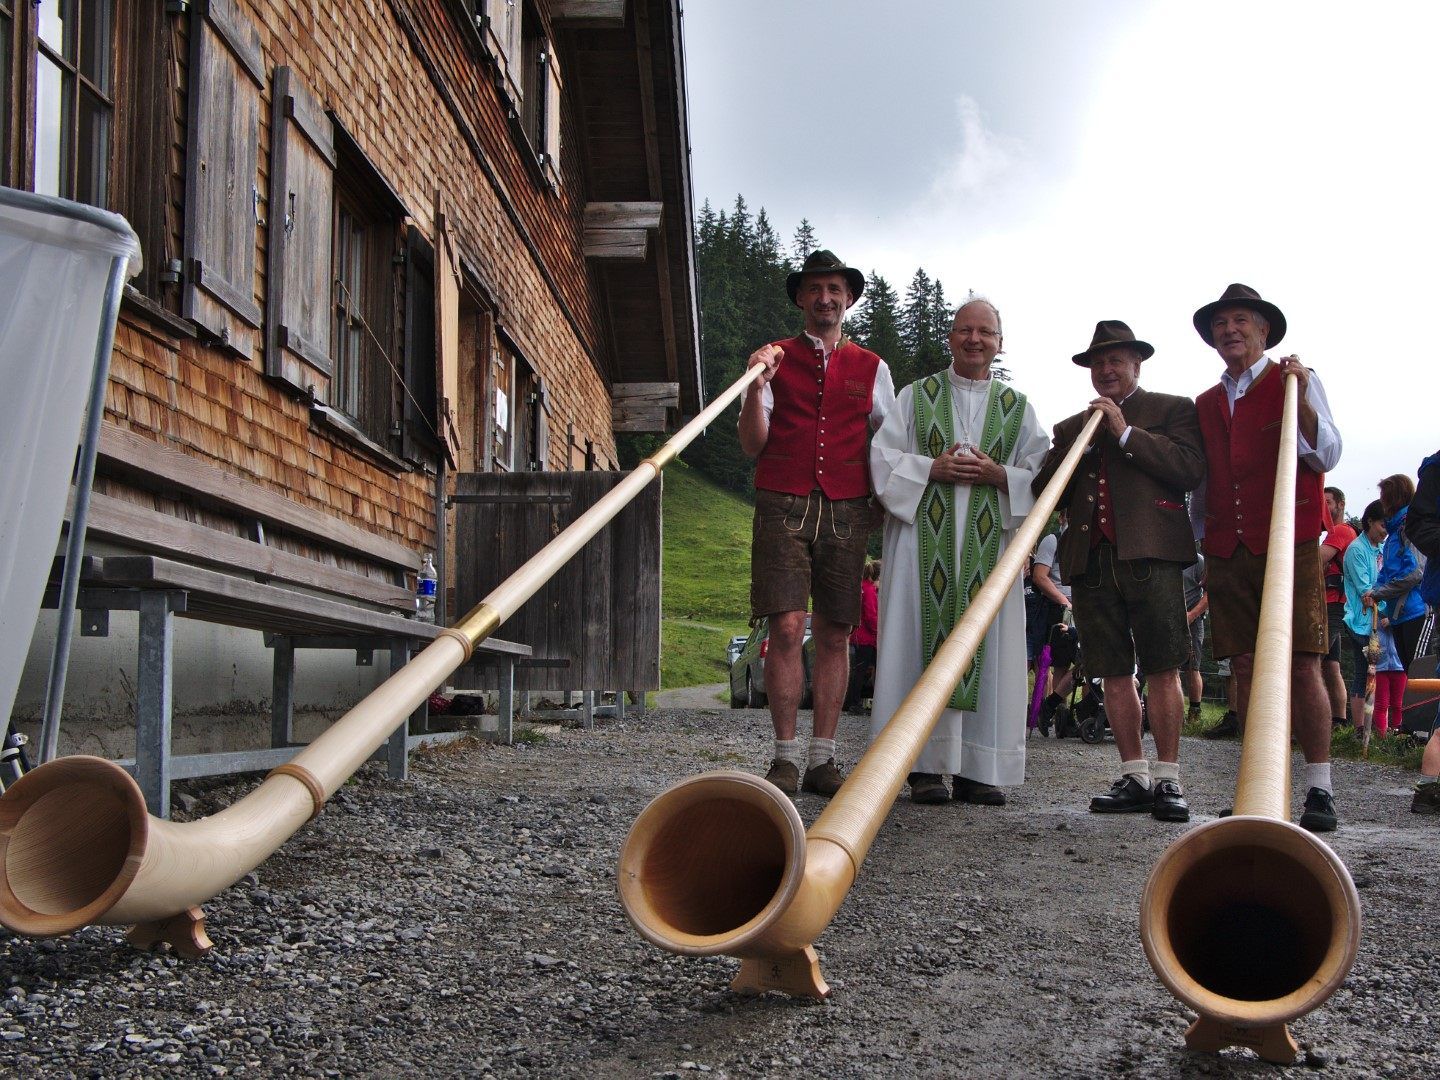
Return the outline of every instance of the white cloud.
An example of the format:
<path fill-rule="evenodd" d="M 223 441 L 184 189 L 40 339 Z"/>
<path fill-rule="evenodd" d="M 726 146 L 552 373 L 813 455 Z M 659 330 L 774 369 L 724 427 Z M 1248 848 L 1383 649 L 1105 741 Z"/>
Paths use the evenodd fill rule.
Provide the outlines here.
<path fill-rule="evenodd" d="M 986 125 L 979 102 L 970 95 L 962 94 L 955 100 L 955 110 L 958 121 L 960 144 L 954 156 L 941 167 L 930 192 L 930 199 L 946 200 L 988 194 L 1013 173 L 1020 154 L 1020 141 L 993 132 Z"/>

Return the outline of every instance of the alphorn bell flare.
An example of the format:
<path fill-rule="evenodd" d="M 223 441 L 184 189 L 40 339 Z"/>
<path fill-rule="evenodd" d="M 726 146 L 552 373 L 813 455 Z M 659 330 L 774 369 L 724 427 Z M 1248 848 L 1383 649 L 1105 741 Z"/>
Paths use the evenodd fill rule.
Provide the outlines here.
<path fill-rule="evenodd" d="M 1361 931 L 1360 901 L 1347 869 L 1327 844 L 1290 822 L 1290 707 L 1298 393 L 1295 376 L 1287 375 L 1276 480 L 1252 681 L 1233 815 L 1191 829 L 1167 849 L 1152 871 L 1141 898 L 1140 926 L 1143 948 L 1157 975 L 1174 996 L 1200 1015 L 1185 1035 L 1189 1049 L 1214 1051 L 1232 1045 L 1250 1046 L 1264 1059 L 1289 1064 L 1299 1051 L 1285 1023 L 1318 1007 L 1340 986 L 1354 961 Z"/>
<path fill-rule="evenodd" d="M 812 943 L 837 913 L 881 825 L 959 679 L 971 664 L 989 626 L 1020 573 L 1102 418 L 1092 414 L 1053 478 L 934 659 L 807 833 L 791 800 L 764 779 L 733 771 L 708 772 L 679 782 L 654 799 L 637 817 L 621 852 L 617 882 L 624 909 L 643 937 L 661 948 L 682 955 L 731 955 L 743 961 L 731 988 L 752 994 L 775 989 L 794 995 L 821 997 L 829 994 Z"/>
<path fill-rule="evenodd" d="M 191 955 L 210 948 L 198 907 L 265 860 L 298 829 L 321 811 L 326 801 L 446 678 L 470 658 L 476 645 L 488 638 L 759 376 L 760 367 L 752 367 L 666 443 L 433 642 L 246 797 L 211 817 L 179 824 L 150 816 L 135 780 L 115 763 L 96 757 L 72 756 L 54 760 L 25 775 L 0 796 L 0 922 L 16 933 L 39 936 L 60 935 L 90 924 L 137 924 L 131 939 L 143 945 L 163 938 Z"/>

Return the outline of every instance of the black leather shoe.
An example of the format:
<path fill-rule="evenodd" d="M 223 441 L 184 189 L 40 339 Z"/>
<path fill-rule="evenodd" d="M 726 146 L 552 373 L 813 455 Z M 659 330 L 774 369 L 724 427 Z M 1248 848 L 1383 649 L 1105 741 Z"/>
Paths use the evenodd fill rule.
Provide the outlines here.
<path fill-rule="evenodd" d="M 1157 820 L 1171 822 L 1188 822 L 1190 817 L 1188 804 L 1177 781 L 1169 779 L 1161 779 L 1153 784 L 1153 804 L 1151 810 L 1152 817 Z"/>
<path fill-rule="evenodd" d="M 1236 736 L 1240 734 L 1240 728 L 1237 714 L 1233 711 L 1227 711 L 1219 722 L 1209 729 L 1201 733 L 1203 738 L 1214 739 Z"/>
<path fill-rule="evenodd" d="M 1095 813 L 1122 813 L 1150 811 L 1155 800 L 1154 791 L 1149 787 L 1142 785 L 1134 776 L 1127 774 L 1113 784 L 1108 794 L 1097 796 L 1090 800 L 1089 811 Z"/>
<path fill-rule="evenodd" d="M 954 800 L 978 805 L 995 806 L 1006 806 L 1006 796 L 998 787 L 971 780 L 957 774 L 952 777 Z"/>
<path fill-rule="evenodd" d="M 942 776 L 937 774 L 911 773 L 907 778 L 911 791 L 911 801 L 916 804 L 929 805 L 938 805 L 950 802 L 950 792 Z"/>
<path fill-rule="evenodd" d="M 1328 832 L 1336 830 L 1338 821 L 1335 805 L 1331 791 L 1312 786 L 1308 791 L 1299 824 L 1303 828 L 1312 832 Z"/>

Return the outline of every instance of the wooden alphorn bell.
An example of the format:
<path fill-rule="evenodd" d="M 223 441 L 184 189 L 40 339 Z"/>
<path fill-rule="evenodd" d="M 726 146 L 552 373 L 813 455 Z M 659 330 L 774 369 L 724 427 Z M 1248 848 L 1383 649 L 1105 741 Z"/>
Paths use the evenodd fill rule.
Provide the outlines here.
<path fill-rule="evenodd" d="M 623 508 L 760 375 L 760 366 L 752 366 L 699 414 L 469 612 L 243 799 L 209 818 L 178 824 L 149 815 L 138 785 L 118 764 L 99 758 L 78 755 L 56 759 L 26 774 L 0 796 L 0 923 L 18 933 L 37 936 L 60 935 L 90 924 L 137 924 L 131 939 L 142 946 L 164 939 L 180 951 L 194 954 L 210 948 L 199 906 L 260 864 L 321 809 L 326 801 L 457 668 Z"/>
<path fill-rule="evenodd" d="M 1273 507 L 1252 680 L 1233 814 L 1189 830 L 1162 854 L 1148 879 L 1141 900 L 1140 934 L 1144 950 L 1157 975 L 1174 996 L 1200 1015 L 1184 1036 L 1189 1049 L 1211 1051 L 1234 1045 L 1249 1046 L 1267 1061 L 1291 1063 L 1299 1051 L 1286 1024 L 1322 1004 L 1344 980 L 1357 953 L 1361 927 L 1360 902 L 1348 870 L 1327 844 L 1290 822 L 1290 710 L 1298 399 L 1296 377 L 1287 375 Z"/>
<path fill-rule="evenodd" d="M 751 994 L 774 989 L 798 996 L 824 997 L 829 993 L 812 943 L 838 912 L 878 831 L 953 690 L 971 663 L 1004 599 L 1020 574 L 1102 418 L 1094 412 L 985 582 L 918 681 L 807 833 L 791 800 L 764 779 L 735 771 L 711 771 L 679 782 L 655 798 L 638 816 L 621 851 L 617 878 L 622 904 L 641 935 L 657 946 L 680 955 L 733 955 L 743 961 L 731 989 Z"/>

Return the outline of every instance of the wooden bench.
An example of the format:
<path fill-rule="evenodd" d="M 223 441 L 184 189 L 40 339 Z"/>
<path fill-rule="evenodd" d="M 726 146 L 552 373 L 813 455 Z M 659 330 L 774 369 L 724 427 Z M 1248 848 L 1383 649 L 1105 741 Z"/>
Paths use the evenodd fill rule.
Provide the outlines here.
<path fill-rule="evenodd" d="M 81 636 L 107 636 L 111 610 L 135 610 L 139 617 L 135 759 L 121 763 L 132 770 L 154 814 L 168 817 L 171 780 L 269 769 L 294 757 L 293 727 L 295 651 L 338 648 L 355 651 L 358 665 L 370 665 L 376 650 L 385 650 L 392 673 L 439 633 L 436 626 L 404 616 L 415 608 L 407 577 L 418 566 L 418 552 L 302 505 L 206 462 L 108 424 L 102 429 L 100 468 L 103 475 L 149 491 L 194 519 L 96 491 L 91 497 L 87 539 L 151 554 L 87 556 L 81 571 Z M 261 631 L 273 656 L 270 748 L 175 757 L 171 753 L 174 620 L 176 616 Z M 477 658 L 496 669 L 500 694 L 500 737 L 509 740 L 513 715 L 514 663 L 530 656 L 530 647 L 492 637 L 477 648 Z M 428 733 L 426 706 L 399 724 L 383 753 L 393 777 L 404 778 L 409 748 Z M 285 550 L 275 543 L 281 537 L 300 550 Z M 419 734 L 407 733 L 413 719 Z"/>

